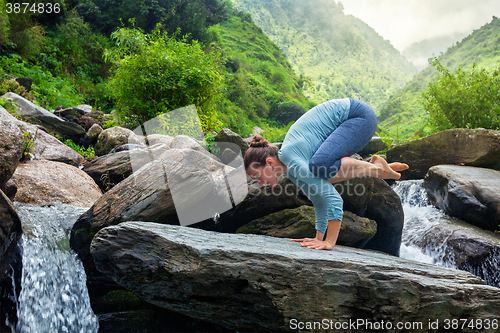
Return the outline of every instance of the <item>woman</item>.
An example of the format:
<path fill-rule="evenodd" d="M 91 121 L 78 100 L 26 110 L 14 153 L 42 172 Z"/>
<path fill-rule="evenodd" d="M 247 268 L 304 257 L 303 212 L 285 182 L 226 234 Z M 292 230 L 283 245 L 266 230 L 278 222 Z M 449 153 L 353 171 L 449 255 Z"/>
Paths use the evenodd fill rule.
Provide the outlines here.
<path fill-rule="evenodd" d="M 291 239 L 300 242 L 302 246 L 319 250 L 323 249 L 330 250 L 335 246 L 340 229 L 343 212 L 343 200 L 332 184 L 358 177 L 367 176 L 383 179 L 399 179 L 400 175 L 397 171 L 408 169 L 407 164 L 397 163 L 388 164 L 382 157 L 376 155 L 368 162 L 356 160 L 350 156 L 365 147 L 375 133 L 377 121 L 374 111 L 365 103 L 354 99 L 338 99 L 325 102 L 313 108 L 298 119 L 287 133 L 281 149 L 271 145 L 260 135 L 255 136 L 244 158 L 245 169 L 248 175 L 262 184 L 277 185 L 277 177 L 284 175 L 293 181 L 313 203 L 315 210 L 317 232 L 315 238 Z"/>

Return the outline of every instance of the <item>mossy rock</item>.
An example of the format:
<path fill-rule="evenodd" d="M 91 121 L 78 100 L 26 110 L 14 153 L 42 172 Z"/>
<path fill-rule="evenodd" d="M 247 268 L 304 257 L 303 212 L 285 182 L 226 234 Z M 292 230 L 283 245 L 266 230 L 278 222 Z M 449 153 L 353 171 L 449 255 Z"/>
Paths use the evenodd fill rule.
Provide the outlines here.
<path fill-rule="evenodd" d="M 315 226 L 315 217 L 314 208 L 310 206 L 304 205 L 294 209 L 286 209 L 255 220 L 238 229 L 237 233 L 266 235 L 274 237 L 287 238 L 295 238 L 314 237 L 316 233 Z M 360 217 L 351 212 L 345 211 L 337 244 L 356 247 L 362 247 L 376 234 L 377 226 L 376 222 L 367 218 Z"/>

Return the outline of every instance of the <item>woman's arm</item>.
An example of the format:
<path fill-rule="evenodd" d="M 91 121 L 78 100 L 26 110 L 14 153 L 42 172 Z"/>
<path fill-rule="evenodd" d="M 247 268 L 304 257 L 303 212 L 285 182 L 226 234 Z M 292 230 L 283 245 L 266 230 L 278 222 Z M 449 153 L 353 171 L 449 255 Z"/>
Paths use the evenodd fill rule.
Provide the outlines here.
<path fill-rule="evenodd" d="M 327 231 L 326 238 L 324 236 L 325 234 L 318 231 L 316 233 L 316 237 L 312 238 L 292 239 L 292 241 L 300 242 L 301 246 L 313 249 L 322 250 L 332 250 L 336 243 L 339 233 L 341 225 L 341 220 L 328 220 L 328 227 Z"/>

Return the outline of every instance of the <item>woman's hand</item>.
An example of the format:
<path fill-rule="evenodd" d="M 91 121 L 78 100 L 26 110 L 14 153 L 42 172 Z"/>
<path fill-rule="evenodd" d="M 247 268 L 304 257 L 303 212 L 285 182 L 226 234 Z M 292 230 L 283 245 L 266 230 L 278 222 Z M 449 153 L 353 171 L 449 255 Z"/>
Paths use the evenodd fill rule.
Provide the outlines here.
<path fill-rule="evenodd" d="M 304 238 L 300 239 L 291 239 L 291 241 L 300 242 L 301 246 L 306 247 L 311 249 L 324 250 L 332 250 L 334 246 L 331 242 L 327 240 L 323 241 L 315 238 Z"/>

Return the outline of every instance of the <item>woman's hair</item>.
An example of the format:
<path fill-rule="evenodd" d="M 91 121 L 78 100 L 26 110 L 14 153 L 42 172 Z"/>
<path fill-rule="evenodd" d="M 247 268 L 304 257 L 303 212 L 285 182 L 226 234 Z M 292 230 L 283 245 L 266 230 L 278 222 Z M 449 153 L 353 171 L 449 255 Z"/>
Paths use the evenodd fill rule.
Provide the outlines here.
<path fill-rule="evenodd" d="M 267 157 L 273 157 L 277 155 L 279 148 L 275 146 L 269 145 L 269 141 L 260 135 L 255 135 L 252 142 L 250 144 L 250 148 L 246 152 L 244 157 L 244 161 L 245 169 L 246 170 L 253 164 L 259 167 L 265 165 Z"/>

